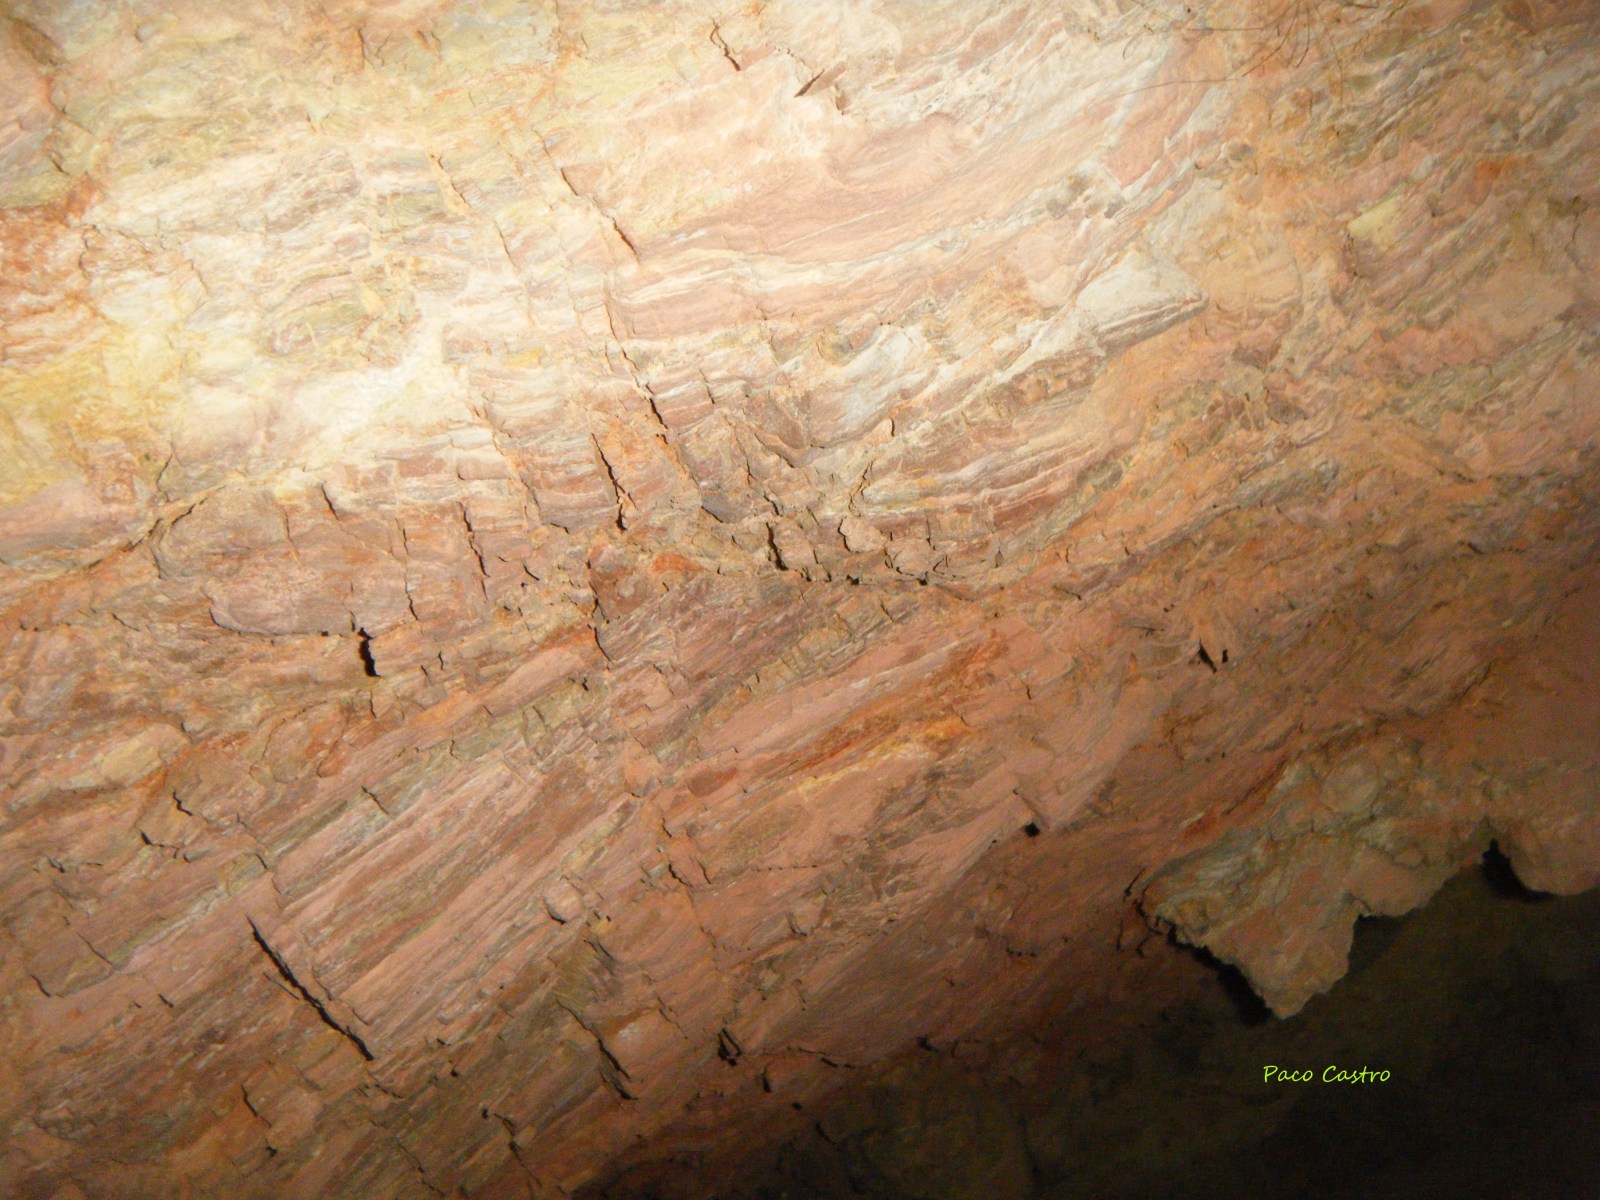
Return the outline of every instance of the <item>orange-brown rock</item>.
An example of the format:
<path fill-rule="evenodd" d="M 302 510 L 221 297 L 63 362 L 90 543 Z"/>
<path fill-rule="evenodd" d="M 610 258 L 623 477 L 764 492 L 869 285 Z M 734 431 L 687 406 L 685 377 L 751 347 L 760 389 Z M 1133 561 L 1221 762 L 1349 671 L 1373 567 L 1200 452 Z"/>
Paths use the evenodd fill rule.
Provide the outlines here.
<path fill-rule="evenodd" d="M 772 1136 L 858 1064 L 1087 1002 L 1141 1003 L 1106 966 L 1158 927 L 1238 965 L 1281 1014 L 1340 976 L 1354 918 L 1414 906 L 1494 838 L 1530 887 L 1571 892 L 1600 882 L 1600 483 L 1600 13 L 1562 0 L 1214 4 L 618 3 L 345 0 L 323 6 L 23 0 L 7 6 L 0 58 L 0 1191 L 21 1197 L 546 1197 L 580 1193 L 634 1162 Z"/>

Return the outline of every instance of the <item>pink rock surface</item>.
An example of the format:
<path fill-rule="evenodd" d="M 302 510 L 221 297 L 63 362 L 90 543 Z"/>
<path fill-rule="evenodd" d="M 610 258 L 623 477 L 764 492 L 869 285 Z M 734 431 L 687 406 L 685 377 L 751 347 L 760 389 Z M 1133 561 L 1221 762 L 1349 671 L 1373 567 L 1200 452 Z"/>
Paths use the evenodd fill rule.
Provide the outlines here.
<path fill-rule="evenodd" d="M 1338 978 L 1355 916 L 1411 907 L 1495 837 L 1529 886 L 1572 892 L 1600 881 L 1595 552 L 1600 539 L 1600 74 L 1592 3 L 1159 7 L 1025 3 L 532 6 L 450 0 L 274 6 L 13 4 L 0 61 L 0 995 L 0 1191 L 24 1197 L 541 1197 L 573 1194 L 641 1158 L 702 1154 L 779 1132 L 802 1105 L 921 1036 L 944 1042 L 1082 1003 L 1146 1004 L 1110 966 L 1157 925 L 1239 964 L 1280 1013 Z"/>

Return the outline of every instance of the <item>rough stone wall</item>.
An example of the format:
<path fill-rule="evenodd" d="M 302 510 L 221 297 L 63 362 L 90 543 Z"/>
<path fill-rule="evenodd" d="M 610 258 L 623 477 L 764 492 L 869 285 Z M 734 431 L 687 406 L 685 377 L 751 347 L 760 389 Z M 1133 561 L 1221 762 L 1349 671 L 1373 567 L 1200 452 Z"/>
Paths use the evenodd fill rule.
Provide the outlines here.
<path fill-rule="evenodd" d="M 1600 588 L 1600 573 L 1590 569 L 1584 587 L 1567 596 L 1532 650 L 1490 671 L 1459 704 L 1431 719 L 1396 721 L 1300 757 L 1277 778 L 1261 806 L 1262 821 L 1237 827 L 1217 842 L 1165 868 L 1141 890 L 1141 904 L 1161 926 L 1241 967 L 1261 997 L 1280 1015 L 1288 1015 L 1343 976 L 1357 917 L 1401 915 L 1428 899 L 1448 878 L 1476 860 L 1492 838 L 1524 885 L 1537 891 L 1570 895 L 1600 885 Z"/>
<path fill-rule="evenodd" d="M 635 1147 L 715 1142 L 838 1084 L 844 1066 L 1073 997 L 1150 916 L 1240 962 L 1281 1012 L 1336 977 L 1354 912 L 1411 904 L 1516 809 L 1518 869 L 1563 889 L 1595 882 L 1595 772 L 1573 768 L 1558 796 L 1518 789 L 1535 764 L 1516 743 L 1480 774 L 1389 729 L 1451 708 L 1543 628 L 1600 543 L 1600 17 L 1591 5 L 1472 2 L 1178 6 L 1038 3 L 517 3 L 147 4 L 11 2 L 0 57 L 0 866 L 0 1184 L 21 1197 L 561 1195 L 602 1179 Z M 1266 875 L 1302 906 L 1292 920 L 1257 917 Z M 1447 808 L 1412 862 L 1387 842 Z"/>

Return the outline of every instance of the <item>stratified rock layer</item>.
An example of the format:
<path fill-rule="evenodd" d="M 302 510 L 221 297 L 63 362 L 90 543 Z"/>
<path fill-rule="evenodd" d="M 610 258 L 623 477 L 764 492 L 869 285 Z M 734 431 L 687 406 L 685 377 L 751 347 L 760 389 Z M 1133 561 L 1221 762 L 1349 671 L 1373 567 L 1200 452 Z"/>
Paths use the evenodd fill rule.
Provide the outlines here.
<path fill-rule="evenodd" d="M 1600 13 L 1560 2 L 1160 7 L 1112 4 L 528 4 L 130 5 L 13 3 L 0 56 L 0 611 L 0 1128 L 0 1183 L 19 1197 L 562 1195 L 629 1161 L 767 1132 L 856 1063 L 1082 999 L 1150 919 L 1239 963 L 1282 1013 L 1338 977 L 1354 916 L 1413 905 L 1494 835 L 1532 886 L 1576 891 L 1599 872 L 1592 569 L 1600 528 Z"/>

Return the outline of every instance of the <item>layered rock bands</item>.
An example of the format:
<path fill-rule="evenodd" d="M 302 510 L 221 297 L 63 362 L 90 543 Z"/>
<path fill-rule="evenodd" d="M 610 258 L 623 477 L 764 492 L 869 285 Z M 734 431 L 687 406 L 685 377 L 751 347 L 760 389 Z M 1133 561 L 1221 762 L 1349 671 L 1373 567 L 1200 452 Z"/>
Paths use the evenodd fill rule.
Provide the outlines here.
<path fill-rule="evenodd" d="M 1412 907 L 1496 839 L 1530 887 L 1572 892 L 1600 881 L 1600 368 L 1600 12 L 1564 0 L 934 2 L 612 3 L 17 0 L 6 6 L 0 87 L 0 1191 L 28 1198 L 566 1196 L 650 1155 L 712 1153 L 774 1132 L 849 1072 L 924 1036 L 952 1039 L 1098 994 L 1155 926 L 1237 964 L 1282 1015 L 1339 977 L 1355 917 Z"/>

